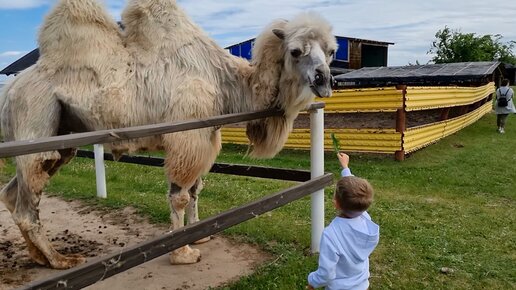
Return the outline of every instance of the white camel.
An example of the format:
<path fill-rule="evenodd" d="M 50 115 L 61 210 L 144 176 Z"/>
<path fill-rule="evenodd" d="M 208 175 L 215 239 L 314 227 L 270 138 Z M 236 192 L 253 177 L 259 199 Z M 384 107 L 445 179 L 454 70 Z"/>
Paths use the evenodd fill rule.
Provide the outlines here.
<path fill-rule="evenodd" d="M 40 59 L 36 64 L 22 72 L 4 88 L 0 100 L 2 132 L 6 141 L 34 139 L 71 133 L 202 118 L 232 113 L 247 112 L 274 107 L 284 110 L 284 116 L 249 122 L 247 132 L 255 157 L 272 157 L 282 148 L 297 116 L 313 99 L 314 94 L 328 98 L 332 91 L 329 64 L 337 47 L 330 24 L 318 15 L 307 13 L 288 21 L 282 20 L 274 21 L 256 39 L 251 63 L 233 56 L 215 44 L 178 6 L 174 0 L 130 0 L 121 17 L 125 28 L 121 32 L 117 24 L 96 0 L 60 0 L 45 20 L 39 35 Z M 201 176 L 210 169 L 221 147 L 220 128 L 205 128 L 112 144 L 112 151 L 117 154 L 145 150 L 166 150 L 165 170 L 170 185 L 168 195 L 171 212 L 172 230 L 184 226 L 185 211 L 188 224 L 199 221 L 197 211 L 198 195 L 202 187 Z M 59 269 L 70 268 L 85 261 L 81 256 L 65 257 L 57 252 L 49 242 L 39 218 L 39 203 L 44 186 L 52 175 L 75 156 L 75 149 L 65 149 L 16 157 L 16 176 L 0 191 L 0 198 L 7 206 L 27 243 L 30 256 L 37 263 Z M 171 264 L 196 263 L 201 257 L 200 250 L 185 246 L 170 253 Z"/>

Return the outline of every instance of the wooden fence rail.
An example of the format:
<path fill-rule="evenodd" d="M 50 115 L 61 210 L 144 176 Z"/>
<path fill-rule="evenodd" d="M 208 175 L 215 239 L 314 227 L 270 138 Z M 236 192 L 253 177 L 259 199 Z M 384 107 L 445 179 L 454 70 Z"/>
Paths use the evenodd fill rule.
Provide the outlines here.
<path fill-rule="evenodd" d="M 72 134 L 43 138 L 35 140 L 30 140 L 7 142 L 0 144 L 0 158 L 17 156 L 22 155 L 83 146 L 93 144 L 101 144 L 152 136 L 183 131 L 243 122 L 258 119 L 274 116 L 281 116 L 283 111 L 275 109 L 262 110 L 264 111 L 231 114 L 207 118 L 188 121 L 178 121 L 174 122 L 148 125 L 126 128 L 104 130 L 82 133 Z M 311 110 L 324 108 L 324 103 L 314 103 L 306 110 Z"/>
<path fill-rule="evenodd" d="M 215 163 L 210 170 L 210 172 L 215 173 L 236 175 L 281 180 L 301 182 L 310 180 L 311 176 L 311 172 L 306 170 L 297 170 L 248 165 L 244 165 L 221 163 Z M 164 158 L 143 156 L 134 156 L 122 155 L 121 157 L 117 162 L 158 167 L 163 167 L 165 162 Z M 86 150 L 78 150 L 76 157 L 95 159 L 94 152 Z M 104 153 L 104 160 L 110 161 L 114 161 L 113 155 L 108 153 Z"/>
<path fill-rule="evenodd" d="M 50 137 L 33 140 L 16 141 L 0 144 L 0 158 L 16 156 L 47 151 L 78 147 L 93 144 L 101 144 L 152 136 L 163 134 L 202 128 L 219 126 L 273 116 L 278 116 L 282 114 L 282 111 L 272 109 L 257 112 L 232 114 L 208 118 L 189 121 L 178 121 L 174 122 L 148 125 L 126 128 L 103 130 Z"/>

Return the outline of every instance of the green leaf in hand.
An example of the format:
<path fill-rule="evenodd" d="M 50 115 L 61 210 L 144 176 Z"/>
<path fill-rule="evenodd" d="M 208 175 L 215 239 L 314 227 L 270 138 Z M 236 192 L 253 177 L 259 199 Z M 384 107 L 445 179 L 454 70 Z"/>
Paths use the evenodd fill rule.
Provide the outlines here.
<path fill-rule="evenodd" d="M 335 135 L 336 134 L 332 133 L 330 135 L 332 140 L 333 146 L 336 153 L 339 153 L 340 151 L 340 146 L 339 141 Z"/>

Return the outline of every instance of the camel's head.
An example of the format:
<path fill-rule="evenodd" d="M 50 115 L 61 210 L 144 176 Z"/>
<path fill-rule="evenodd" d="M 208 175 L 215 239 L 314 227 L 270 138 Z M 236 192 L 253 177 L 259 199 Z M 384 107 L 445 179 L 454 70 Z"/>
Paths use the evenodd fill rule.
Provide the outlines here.
<path fill-rule="evenodd" d="M 284 27 L 280 28 L 274 28 L 273 32 L 279 39 L 283 41 L 284 53 L 284 65 L 286 70 L 298 75 L 300 79 L 301 85 L 309 87 L 316 96 L 320 97 L 330 97 L 332 93 L 332 87 L 334 83 L 334 79 L 330 73 L 330 64 L 337 49 L 337 45 L 336 40 L 332 32 L 332 27 L 327 21 L 317 14 L 311 13 L 305 13 L 298 16 L 291 21 L 285 23 Z"/>
<path fill-rule="evenodd" d="M 266 28 L 264 32 L 257 37 L 253 50 L 253 57 L 252 64 L 257 68 L 255 76 L 259 81 L 253 86 L 254 100 L 254 109 L 261 109 L 273 107 L 284 110 L 284 116 L 273 117 L 252 121 L 247 124 L 247 135 L 253 147 L 253 151 L 249 154 L 254 157 L 273 157 L 284 145 L 293 126 L 294 120 L 300 111 L 313 101 L 313 94 L 322 97 L 330 97 L 332 93 L 333 78 L 330 73 L 329 65 L 337 48 L 336 40 L 333 34 L 331 25 L 319 15 L 311 13 L 304 13 L 290 21 L 280 20 L 274 22 Z"/>

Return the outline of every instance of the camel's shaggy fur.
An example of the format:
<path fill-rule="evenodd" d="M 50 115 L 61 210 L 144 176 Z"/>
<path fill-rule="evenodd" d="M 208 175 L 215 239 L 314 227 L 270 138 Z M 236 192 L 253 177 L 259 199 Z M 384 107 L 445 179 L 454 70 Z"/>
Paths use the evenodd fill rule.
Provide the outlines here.
<path fill-rule="evenodd" d="M 290 21 L 275 21 L 256 39 L 251 63 L 233 56 L 218 46 L 179 8 L 174 0 L 130 0 L 122 15 L 125 30 L 121 32 L 117 24 L 96 0 L 60 0 L 47 17 L 39 35 L 41 57 L 35 65 L 24 71 L 5 88 L 0 98 L 2 131 L 6 141 L 33 139 L 75 132 L 124 127 L 179 120 L 197 119 L 224 114 L 251 111 L 273 107 L 282 108 L 284 116 L 249 122 L 248 135 L 253 147 L 252 157 L 273 157 L 282 147 L 298 113 L 312 101 L 314 92 L 322 96 L 331 96 L 331 85 L 328 65 L 336 48 L 336 43 L 329 24 L 319 16 L 305 13 Z M 170 184 L 169 197 L 173 230 L 182 227 L 186 210 L 189 223 L 198 221 L 197 208 L 197 196 L 202 187 L 201 175 L 210 169 L 221 147 L 219 128 L 206 128 L 111 144 L 114 153 L 161 149 L 166 151 L 166 173 Z M 31 257 L 38 263 L 56 268 L 68 268 L 82 262 L 81 257 L 64 257 L 57 253 L 50 244 L 39 221 L 38 206 L 42 190 L 50 177 L 64 164 L 73 158 L 75 150 L 68 149 L 16 157 L 17 168 L 16 177 L 0 192 L 0 199 L 7 205 L 27 242 Z M 200 258 L 200 252 L 187 246 L 172 253 L 170 257 L 172 263 L 193 263 Z"/>

